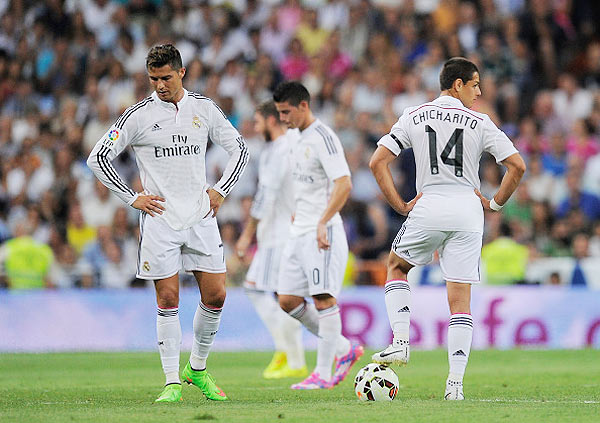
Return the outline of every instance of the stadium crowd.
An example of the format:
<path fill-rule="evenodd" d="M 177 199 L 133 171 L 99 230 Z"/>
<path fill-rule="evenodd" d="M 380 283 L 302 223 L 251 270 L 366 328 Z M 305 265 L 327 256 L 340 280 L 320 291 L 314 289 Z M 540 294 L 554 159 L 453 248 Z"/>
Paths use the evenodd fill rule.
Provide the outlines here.
<path fill-rule="evenodd" d="M 268 98 L 279 81 L 297 78 L 311 90 L 313 111 L 340 135 L 352 173 L 353 193 L 343 212 L 352 257 L 349 263 L 359 271 L 348 278 L 360 283 L 372 282 L 374 272 L 361 272 L 370 263 L 382 263 L 403 220 L 384 201 L 367 165 L 379 137 L 387 132 L 406 107 L 427 101 L 439 95 L 438 75 L 444 61 L 451 56 L 465 56 L 480 65 L 482 95 L 473 108 L 490 116 L 510 137 L 529 164 L 524 182 L 502 212 L 486 215 L 483 258 L 500 249 L 526 261 L 541 257 L 600 257 L 600 5 L 583 0 L 171 0 L 0 0 L 0 259 L 4 265 L 3 283 L 12 287 L 126 287 L 141 284 L 134 279 L 137 254 L 137 214 L 98 183 L 84 163 L 91 149 L 125 108 L 149 95 L 150 89 L 145 71 L 145 56 L 152 45 L 172 41 L 180 50 L 187 70 L 184 87 L 215 99 L 248 142 L 252 159 L 245 176 L 218 212 L 231 284 L 241 283 L 249 261 L 235 256 L 233 247 L 248 213 L 256 185 L 257 161 L 263 141 L 253 131 L 252 121 L 255 105 Z M 412 152 L 406 151 L 396 163 L 396 182 L 404 198 L 413 198 L 415 173 Z M 498 189 L 502 168 L 485 155 L 481 167 L 482 193 L 489 198 Z M 133 154 L 124 152 L 114 164 L 132 187 L 141 190 Z M 218 146 L 207 152 L 208 183 L 216 181 L 228 157 Z"/>

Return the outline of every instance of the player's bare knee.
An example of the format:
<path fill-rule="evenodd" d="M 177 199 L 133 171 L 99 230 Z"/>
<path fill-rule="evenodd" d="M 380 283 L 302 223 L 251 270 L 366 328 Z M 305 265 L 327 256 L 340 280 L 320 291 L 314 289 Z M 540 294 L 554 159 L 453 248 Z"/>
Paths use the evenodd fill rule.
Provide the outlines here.
<path fill-rule="evenodd" d="M 293 310 L 301 304 L 303 303 L 304 299 L 300 297 L 289 296 L 287 295 L 281 295 L 278 297 L 280 308 L 283 310 L 287 313 L 291 312 Z"/>
<path fill-rule="evenodd" d="M 387 266 L 389 275 L 393 275 L 394 278 L 405 278 L 409 271 L 413 266 L 405 260 L 401 258 L 392 251 L 389 256 Z"/>
<path fill-rule="evenodd" d="M 178 292 L 173 290 L 164 289 L 157 291 L 157 304 L 159 308 L 174 308 L 178 307 L 179 299 Z"/>
<path fill-rule="evenodd" d="M 317 310 L 324 310 L 334 306 L 337 304 L 336 299 L 332 296 L 328 294 L 321 294 L 313 296 L 314 303 Z"/>
<path fill-rule="evenodd" d="M 223 286 L 223 289 L 210 293 L 209 295 L 203 296 L 203 303 L 208 306 L 214 308 L 222 308 L 225 302 L 226 296 L 226 291 Z"/>

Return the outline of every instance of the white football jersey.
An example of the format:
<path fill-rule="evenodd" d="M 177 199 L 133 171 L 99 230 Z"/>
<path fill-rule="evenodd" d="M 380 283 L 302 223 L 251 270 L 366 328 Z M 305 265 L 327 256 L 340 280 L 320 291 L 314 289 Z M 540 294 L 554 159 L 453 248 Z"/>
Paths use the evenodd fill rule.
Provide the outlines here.
<path fill-rule="evenodd" d="M 291 150 L 299 140 L 300 135 L 298 130 L 290 130 L 266 145 L 260 156 L 258 174 L 258 189 L 251 210 L 251 216 L 259 220 L 257 228 L 257 239 L 259 248 L 268 247 L 284 243 L 288 238 L 294 207 L 293 181 L 290 166 Z"/>
<path fill-rule="evenodd" d="M 465 107 L 459 99 L 444 95 L 431 102 L 414 107 L 407 108 L 389 133 L 379 140 L 378 145 L 383 145 L 396 155 L 406 148 L 413 148 L 416 165 L 416 189 L 423 194 L 410 213 L 410 219 L 417 225 L 427 229 L 451 231 L 483 231 L 483 210 L 480 200 L 473 191 L 480 188 L 480 181 L 478 173 L 481 155 L 485 151 L 493 155 L 498 163 L 518 152 L 511 141 L 490 119 L 487 115 L 473 111 Z"/>
<path fill-rule="evenodd" d="M 294 184 L 295 206 L 295 216 L 290 235 L 297 236 L 316 229 L 320 218 L 327 206 L 333 187 L 333 181 L 344 176 L 350 176 L 350 171 L 345 158 L 341 142 L 335 133 L 318 119 L 300 133 L 301 137 L 292 152 L 291 161 Z M 342 222 L 341 215 L 337 213 L 328 221 L 328 226 Z"/>
<path fill-rule="evenodd" d="M 96 145 L 90 154 L 87 163 L 98 179 L 126 203 L 132 204 L 138 196 L 120 177 L 110 162 L 130 144 L 134 152 L 145 194 L 159 195 L 165 198 L 163 217 L 171 228 L 178 230 L 189 228 L 200 221 L 208 212 L 210 207 L 206 181 L 205 156 L 207 145 L 209 140 L 223 147 L 230 155 L 229 161 L 221 178 L 212 188 L 226 197 L 241 176 L 248 161 L 248 154 L 245 142 L 237 130 L 233 127 L 219 107 L 209 98 L 184 90 L 184 96 L 176 105 L 159 99 L 156 93 L 127 109 Z"/>

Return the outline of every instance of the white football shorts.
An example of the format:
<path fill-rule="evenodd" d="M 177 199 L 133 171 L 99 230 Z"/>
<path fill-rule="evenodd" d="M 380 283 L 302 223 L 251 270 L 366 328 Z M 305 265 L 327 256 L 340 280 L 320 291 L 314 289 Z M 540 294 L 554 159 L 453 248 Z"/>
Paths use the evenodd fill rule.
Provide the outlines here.
<path fill-rule="evenodd" d="M 446 231 L 425 229 L 416 225 L 408 218 L 402 226 L 393 242 L 391 250 L 409 263 L 416 266 L 429 264 L 433 259 L 433 254 L 437 250 L 439 254 L 441 271 L 445 281 L 464 283 L 480 283 L 480 263 L 482 243 L 482 234 L 477 232 L 457 231 Z"/>
<path fill-rule="evenodd" d="M 253 258 L 246 276 L 245 288 L 261 291 L 266 291 L 277 292 L 278 279 L 283 248 L 283 244 L 270 247 L 258 248 Z"/>
<path fill-rule="evenodd" d="M 182 267 L 186 272 L 197 271 L 212 273 L 226 273 L 226 268 L 224 258 L 224 250 L 218 227 L 216 217 L 209 216 L 190 228 L 178 231 L 173 229 L 159 216 L 153 217 L 145 213 L 140 214 L 140 236 L 136 277 L 143 279 L 154 280 L 167 278 L 179 272 Z"/>
<path fill-rule="evenodd" d="M 284 295 L 291 295 L 304 297 L 322 294 L 328 294 L 337 298 L 341 290 L 348 257 L 348 246 L 343 224 L 335 224 L 327 228 L 327 234 L 330 245 L 329 250 L 319 250 L 316 237 L 316 230 L 289 239 L 284 248 L 281 261 L 281 268 L 279 274 L 278 293 Z"/>

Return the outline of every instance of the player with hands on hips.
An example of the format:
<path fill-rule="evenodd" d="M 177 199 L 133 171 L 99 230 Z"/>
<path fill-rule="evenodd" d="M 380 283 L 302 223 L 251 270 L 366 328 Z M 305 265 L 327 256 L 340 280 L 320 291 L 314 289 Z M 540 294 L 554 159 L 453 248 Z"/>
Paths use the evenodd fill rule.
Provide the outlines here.
<path fill-rule="evenodd" d="M 193 321 L 194 337 L 190 359 L 182 373 L 183 380 L 198 387 L 208 399 L 221 401 L 228 399 L 206 370 L 206 362 L 220 323 L 222 308 L 226 297 L 225 284 L 226 272 L 223 247 L 216 218 L 220 206 L 240 178 L 248 162 L 247 144 L 221 110 L 210 98 L 185 90 L 182 83 L 185 72 L 179 51 L 171 44 L 153 46 L 146 57 L 146 70 L 154 92 L 148 97 L 127 109 L 98 142 L 86 162 L 99 180 L 126 203 L 140 211 L 140 235 L 137 274 L 138 278 L 154 281 L 158 308 L 156 324 L 159 351 L 166 384 L 156 402 L 176 402 L 182 399 L 179 369 L 181 330 L 179 319 L 179 273 L 182 264 L 185 271 L 193 272 L 201 295 Z M 136 194 L 119 175 L 111 162 L 129 145 L 134 151 L 144 191 Z M 205 155 L 209 139 L 227 150 L 229 160 L 220 180 L 210 188 L 206 182 Z"/>
<path fill-rule="evenodd" d="M 444 398 L 448 400 L 464 400 L 462 383 L 470 352 L 473 328 L 473 319 L 470 313 L 471 285 L 480 282 L 479 266 L 481 254 L 484 214 L 484 209 L 498 211 L 516 189 L 525 171 L 525 163 L 509 138 L 497 128 L 487 115 L 470 110 L 476 99 L 481 95 L 478 70 L 475 64 L 463 58 L 452 58 L 445 63 L 440 74 L 441 95 L 431 102 L 407 108 L 388 134 L 381 138 L 370 162 L 370 167 L 380 188 L 389 204 L 399 213 L 408 216 L 392 244 L 387 266 L 387 282 L 385 286 L 385 303 L 394 339 L 390 346 L 372 356 L 373 361 L 383 364 L 405 364 L 409 362 L 410 288 L 406 276 L 412 267 L 430 263 L 436 250 L 439 254 L 442 274 L 446 283 L 450 315 L 448 330 L 448 349 L 449 371 Z M 396 190 L 389 165 L 406 148 L 412 148 L 415 156 L 417 197 L 408 202 L 404 201 Z M 507 168 L 498 191 L 490 201 L 480 194 L 479 161 L 484 150 L 494 156 L 496 161 Z"/>

